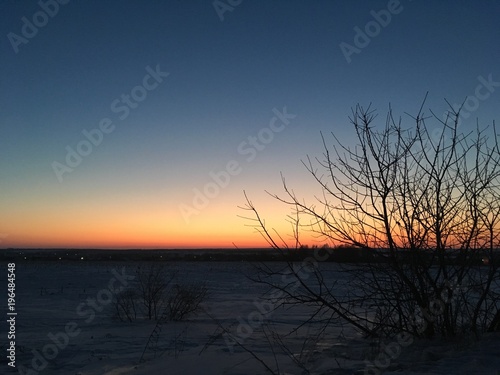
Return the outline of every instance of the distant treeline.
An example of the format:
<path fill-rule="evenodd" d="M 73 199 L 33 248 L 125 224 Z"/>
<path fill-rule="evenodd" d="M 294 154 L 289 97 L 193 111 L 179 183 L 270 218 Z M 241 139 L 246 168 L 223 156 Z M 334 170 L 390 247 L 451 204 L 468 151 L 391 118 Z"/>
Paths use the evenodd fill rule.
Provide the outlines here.
<path fill-rule="evenodd" d="M 310 257 L 323 261 L 349 263 L 388 262 L 387 251 L 379 249 L 375 250 L 341 246 L 333 248 L 324 247 L 320 248 L 315 247 L 311 248 L 304 247 L 297 249 L 285 249 L 281 251 L 273 249 L 216 249 L 150 250 L 132 249 L 128 250 L 70 249 L 8 249 L 0 251 L 0 261 L 196 261 L 253 262 L 286 261 L 298 262 Z M 481 264 L 490 261 L 478 252 L 477 256 L 469 257 L 466 261 Z M 411 252 L 407 250 L 402 250 L 399 255 L 401 260 L 407 258 L 410 263 L 412 258 Z M 458 261 L 457 257 L 451 256 L 450 262 Z"/>
<path fill-rule="evenodd" d="M 328 255 L 327 261 L 365 261 L 373 257 L 368 252 L 352 248 L 332 249 L 304 248 L 279 251 L 274 249 L 256 248 L 254 249 L 186 249 L 152 250 L 132 249 L 128 250 L 90 249 L 73 249 L 69 250 L 63 249 L 8 249 L 0 252 L 0 260 L 7 261 L 18 260 L 37 261 L 57 261 L 61 260 L 80 261 L 301 261 L 310 256 L 314 256 L 316 250 L 323 260 Z"/>

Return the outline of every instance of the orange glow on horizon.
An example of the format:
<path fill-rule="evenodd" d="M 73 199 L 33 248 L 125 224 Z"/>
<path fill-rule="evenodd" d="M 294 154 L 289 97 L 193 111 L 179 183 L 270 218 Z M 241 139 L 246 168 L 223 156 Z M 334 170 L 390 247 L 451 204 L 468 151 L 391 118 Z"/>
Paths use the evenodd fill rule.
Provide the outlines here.
<path fill-rule="evenodd" d="M 33 192 L 33 196 L 23 201 L 13 201 L 4 207 L 4 211 L 0 219 L 0 234 L 5 234 L 0 239 L 0 248 L 126 248 L 149 249 L 214 248 L 266 248 L 271 247 L 254 228 L 248 227 L 253 223 L 240 217 L 252 214 L 237 208 L 246 204 L 241 190 L 233 192 L 229 191 L 210 202 L 208 206 L 185 221 L 179 210 L 179 202 L 189 202 L 190 192 L 185 199 L 173 195 L 170 201 L 163 202 L 155 195 L 146 195 L 135 193 L 97 194 L 101 191 L 92 191 L 79 186 L 79 190 L 69 195 L 55 195 L 45 192 Z M 270 231 L 276 229 L 291 248 L 295 245 L 290 235 L 291 228 L 285 217 L 289 213 L 287 207 L 262 193 L 248 194 L 255 204 Z M 323 244 L 310 237 L 301 241 L 310 246 Z M 281 245 L 276 235 L 277 244 Z"/>

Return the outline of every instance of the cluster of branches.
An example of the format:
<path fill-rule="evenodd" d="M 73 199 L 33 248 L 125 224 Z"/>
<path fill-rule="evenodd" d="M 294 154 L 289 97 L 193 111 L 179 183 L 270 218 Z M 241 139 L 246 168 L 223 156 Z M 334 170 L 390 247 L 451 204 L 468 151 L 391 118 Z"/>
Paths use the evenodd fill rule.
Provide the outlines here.
<path fill-rule="evenodd" d="M 465 134 L 459 131 L 461 109 L 455 110 L 451 106 L 444 120 L 433 113 L 427 118 L 423 112 L 424 101 L 416 116 L 411 116 L 411 125 L 405 128 L 401 118 L 396 120 L 390 108 L 383 128 L 378 130 L 374 123 L 377 114 L 369 107 L 356 106 L 349 119 L 357 136 L 357 143 L 354 147 L 345 146 L 333 133 L 334 145 L 329 147 L 323 134 L 324 158 L 308 159 L 303 163 L 323 193 L 310 205 L 289 187 L 282 176 L 284 196 L 270 195 L 290 208 L 292 213 L 288 218 L 292 225 L 295 247 L 299 246 L 302 232 L 312 232 L 320 240 L 360 248 L 371 252 L 379 261 L 347 268 L 350 290 L 340 293 L 325 279 L 320 262 L 313 261 L 299 266 L 290 261 L 281 272 L 262 266 L 256 280 L 282 292 L 287 296 L 278 302 L 282 305 L 309 305 L 315 309 L 309 322 L 319 316 L 330 325 L 333 318 L 345 322 L 369 336 L 393 335 L 399 332 L 406 332 L 419 337 L 432 337 L 438 334 L 449 338 L 467 332 L 479 333 L 500 327 L 499 265 L 500 225 L 500 150 L 495 125 Z M 257 209 L 245 194 L 247 217 L 271 246 L 283 253 L 290 249 L 280 235 L 267 228 Z M 299 287 L 290 290 L 290 283 L 275 282 L 279 272 L 293 277 Z M 431 132 L 427 123 L 432 118 L 439 125 Z"/>
<path fill-rule="evenodd" d="M 116 295 L 115 308 L 115 314 L 120 320 L 132 322 L 142 316 L 148 319 L 157 321 L 166 320 L 181 321 L 200 311 L 202 302 L 204 301 L 207 295 L 207 287 L 201 284 L 183 285 L 176 283 L 177 271 L 167 272 L 167 268 L 163 265 L 151 265 L 137 268 L 135 282 L 133 286 Z"/>

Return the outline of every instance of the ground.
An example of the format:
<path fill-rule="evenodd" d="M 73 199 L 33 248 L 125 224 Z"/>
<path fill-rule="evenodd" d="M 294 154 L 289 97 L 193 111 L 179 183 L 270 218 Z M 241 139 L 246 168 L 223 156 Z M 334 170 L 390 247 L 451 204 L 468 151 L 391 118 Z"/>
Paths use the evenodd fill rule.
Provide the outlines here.
<path fill-rule="evenodd" d="M 214 374 L 267 374 L 264 364 L 283 374 L 333 374 L 500 374 L 500 334 L 484 335 L 479 341 L 473 336 L 459 342 L 434 341 L 430 342 L 414 341 L 407 346 L 395 345 L 390 339 L 384 342 L 390 356 L 374 348 L 374 343 L 345 327 L 332 325 L 330 332 L 316 340 L 311 332 L 303 330 L 286 338 L 285 344 L 291 350 L 288 356 L 271 345 L 270 329 L 277 332 L 287 332 L 299 324 L 307 315 L 308 311 L 289 311 L 282 309 L 264 316 L 258 301 L 264 289 L 244 276 L 255 271 L 250 263 L 238 262 L 165 262 L 169 269 L 179 271 L 178 284 L 207 281 L 209 292 L 203 311 L 184 322 L 167 322 L 161 326 L 157 345 L 146 345 L 156 323 L 143 319 L 132 322 L 123 322 L 114 317 L 111 291 L 133 282 L 132 277 L 139 262 L 88 262 L 84 260 L 78 262 L 50 261 L 46 262 L 16 263 L 16 369 L 9 367 L 5 355 L 0 359 L 1 372 L 27 374 L 79 375 Z M 5 319 L 2 325 L 2 352 L 8 351 Z M 221 326 L 237 338 L 247 350 L 242 349 L 221 330 Z M 292 358 L 304 364 L 305 369 L 301 369 Z M 3 303 L 4 317 L 7 312 Z"/>

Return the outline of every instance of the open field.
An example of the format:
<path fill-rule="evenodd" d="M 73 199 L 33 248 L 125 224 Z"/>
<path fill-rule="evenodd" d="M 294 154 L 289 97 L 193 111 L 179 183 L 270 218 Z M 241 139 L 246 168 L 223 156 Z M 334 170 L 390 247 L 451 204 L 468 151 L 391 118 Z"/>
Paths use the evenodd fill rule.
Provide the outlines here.
<path fill-rule="evenodd" d="M 201 312 L 184 321 L 169 321 L 162 324 L 156 344 L 147 346 L 148 340 L 155 327 L 155 323 L 146 319 L 138 319 L 132 322 L 121 321 L 115 317 L 112 290 L 131 282 L 137 267 L 147 265 L 151 262 L 104 261 L 78 261 L 16 262 L 16 334 L 17 370 L 21 373 L 98 375 L 139 374 L 267 374 L 265 365 L 282 374 L 370 374 L 374 373 L 415 374 L 496 374 L 500 367 L 500 336 L 496 334 L 485 335 L 479 343 L 474 337 L 460 342 L 413 342 L 392 353 L 394 358 L 383 356 L 376 350 L 374 341 L 366 339 L 356 332 L 333 322 L 327 331 L 318 337 L 313 324 L 285 337 L 283 345 L 290 352 L 285 354 L 273 339 L 272 334 L 289 332 L 305 320 L 309 312 L 306 308 L 288 310 L 281 308 L 271 312 L 260 298 L 266 289 L 246 278 L 255 272 L 254 262 L 163 262 L 169 272 L 178 272 L 175 282 L 181 284 L 206 283 L 208 294 Z M 325 277 L 337 281 L 337 288 L 348 290 L 349 286 L 342 278 L 338 263 L 323 264 Z M 2 333 L 2 352 L 6 352 L 6 334 Z M 0 365 L 8 370 L 7 359 L 3 355 Z M 235 345 L 231 337 L 237 338 L 243 346 Z M 4 303 L 1 307 L 5 317 L 6 307 Z M 372 367 L 379 358 L 379 367 Z M 390 361 L 384 364 L 381 359 Z"/>

